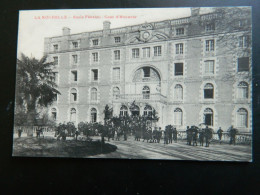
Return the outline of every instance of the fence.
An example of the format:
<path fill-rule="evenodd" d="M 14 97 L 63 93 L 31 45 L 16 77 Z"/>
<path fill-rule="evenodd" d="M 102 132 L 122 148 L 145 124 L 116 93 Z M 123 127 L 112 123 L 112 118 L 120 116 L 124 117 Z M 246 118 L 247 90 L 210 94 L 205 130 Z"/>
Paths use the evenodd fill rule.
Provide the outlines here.
<path fill-rule="evenodd" d="M 249 146 L 252 142 L 252 133 L 241 133 L 243 132 L 236 134 L 236 143 L 241 144 L 249 144 Z M 184 140 L 187 139 L 187 135 L 186 131 L 178 131 L 178 139 Z M 225 132 L 222 135 L 222 141 L 225 142 L 229 142 L 230 140 L 230 138 L 229 133 Z M 213 133 L 213 142 L 215 141 L 219 141 L 219 138 L 217 133 Z"/>
<path fill-rule="evenodd" d="M 44 129 L 43 130 L 43 132 L 50 132 L 55 131 L 55 127 L 47 126 L 32 126 L 34 127 L 30 126 L 14 126 L 14 133 L 17 133 L 18 131 L 18 129 L 22 129 L 23 133 L 27 133 L 31 131 L 31 129 L 33 129 L 33 133 L 36 133 L 36 130 L 40 128 Z"/>

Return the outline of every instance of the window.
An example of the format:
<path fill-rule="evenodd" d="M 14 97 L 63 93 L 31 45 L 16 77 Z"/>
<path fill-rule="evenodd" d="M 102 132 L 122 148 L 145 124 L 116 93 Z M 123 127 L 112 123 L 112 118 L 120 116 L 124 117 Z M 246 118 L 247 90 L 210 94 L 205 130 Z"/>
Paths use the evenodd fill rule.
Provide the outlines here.
<path fill-rule="evenodd" d="M 214 51 L 214 40 L 206 40 L 206 51 Z"/>
<path fill-rule="evenodd" d="M 114 37 L 115 41 L 115 43 L 117 43 L 121 42 L 121 37 Z"/>
<path fill-rule="evenodd" d="M 143 58 L 149 58 L 150 56 L 150 47 L 147 47 L 143 48 Z"/>
<path fill-rule="evenodd" d="M 214 86 L 212 84 L 208 83 L 204 86 L 204 99 L 213 99 L 214 97 Z"/>
<path fill-rule="evenodd" d="M 128 110 L 126 106 L 124 104 L 120 109 L 120 116 L 127 116 L 128 114 Z"/>
<path fill-rule="evenodd" d="M 78 55 L 72 55 L 72 62 L 73 64 L 77 64 L 78 62 Z"/>
<path fill-rule="evenodd" d="M 206 74 L 214 74 L 214 60 L 207 60 L 209 61 L 205 61 L 204 72 Z"/>
<path fill-rule="evenodd" d="M 150 67 L 144 67 L 143 70 L 144 76 L 145 78 L 150 77 Z"/>
<path fill-rule="evenodd" d="M 113 90 L 113 97 L 114 99 L 118 99 L 120 94 L 120 89 L 118 87 L 114 87 Z"/>
<path fill-rule="evenodd" d="M 144 86 L 143 90 L 142 91 L 143 95 L 143 99 L 150 99 L 150 88 L 148 86 Z"/>
<path fill-rule="evenodd" d="M 120 50 L 116 50 L 115 52 L 114 50 L 114 60 L 120 60 Z"/>
<path fill-rule="evenodd" d="M 237 126 L 240 127 L 247 128 L 248 126 L 248 113 L 246 109 L 242 108 L 240 108 L 237 112 Z"/>
<path fill-rule="evenodd" d="M 77 100 L 77 90 L 74 88 L 72 88 L 71 91 L 71 102 L 76 102 Z"/>
<path fill-rule="evenodd" d="M 238 24 L 239 27 L 243 27 L 247 24 L 247 20 L 240 20 L 239 19 Z"/>
<path fill-rule="evenodd" d="M 215 24 L 213 23 L 209 23 L 211 24 L 206 24 L 206 31 L 214 31 L 215 29 Z"/>
<path fill-rule="evenodd" d="M 98 69 L 92 69 L 92 81 L 98 81 Z"/>
<path fill-rule="evenodd" d="M 91 111 L 91 122 L 93 123 L 97 122 L 97 110 L 94 108 L 92 108 Z"/>
<path fill-rule="evenodd" d="M 238 92 L 237 97 L 240 99 L 247 99 L 248 97 L 248 84 L 245 82 L 240 82 L 238 85 Z"/>
<path fill-rule="evenodd" d="M 93 39 L 95 40 L 92 40 L 93 45 L 96 46 L 98 45 L 98 39 Z"/>
<path fill-rule="evenodd" d="M 147 116 L 151 117 L 152 115 L 152 107 L 148 105 L 146 105 L 144 109 L 144 116 Z"/>
<path fill-rule="evenodd" d="M 53 58 L 54 63 L 53 61 L 53 63 L 54 65 L 58 65 L 58 57 L 56 56 L 54 57 Z"/>
<path fill-rule="evenodd" d="M 161 46 L 155 46 L 154 49 L 154 56 L 161 56 Z"/>
<path fill-rule="evenodd" d="M 55 83 L 56 83 L 58 79 L 57 80 L 58 76 L 58 72 L 52 72 L 52 76 L 50 78 L 51 81 Z"/>
<path fill-rule="evenodd" d="M 58 51 L 59 47 L 58 49 L 58 44 L 54 44 L 53 47 L 53 51 Z"/>
<path fill-rule="evenodd" d="M 183 113 L 181 109 L 180 108 L 176 108 L 174 111 L 174 125 L 181 126 L 183 125 Z"/>
<path fill-rule="evenodd" d="M 209 126 L 213 126 L 213 110 L 209 108 L 206 108 L 204 111 L 204 124 Z"/>
<path fill-rule="evenodd" d="M 73 82 L 76 82 L 78 77 L 77 76 L 77 71 L 71 71 L 72 79 Z"/>
<path fill-rule="evenodd" d="M 239 39 L 239 47 L 245 48 L 248 47 L 248 36 L 240 36 Z"/>
<path fill-rule="evenodd" d="M 97 101 L 97 89 L 96 88 L 92 88 L 91 91 L 91 101 Z"/>
<path fill-rule="evenodd" d="M 53 101 L 56 102 L 57 102 L 58 96 L 58 94 L 54 94 L 54 97 Z"/>
<path fill-rule="evenodd" d="M 120 68 L 113 68 L 113 81 L 120 81 Z"/>
<path fill-rule="evenodd" d="M 74 123 L 76 123 L 76 109 L 74 108 L 73 107 L 70 111 L 70 121 Z"/>
<path fill-rule="evenodd" d="M 74 41 L 76 42 L 72 42 L 72 47 L 75 49 L 79 48 L 78 47 L 78 42 Z"/>
<path fill-rule="evenodd" d="M 134 48 L 136 49 L 132 49 L 132 58 L 139 58 L 139 48 Z"/>
<path fill-rule="evenodd" d="M 184 35 L 184 28 L 177 28 L 176 31 L 176 35 Z"/>
<path fill-rule="evenodd" d="M 238 58 L 238 72 L 249 71 L 249 57 L 241 57 L 243 58 Z"/>
<path fill-rule="evenodd" d="M 183 75 L 183 63 L 175 63 L 175 74 L 174 72 L 175 76 L 177 76 Z"/>
<path fill-rule="evenodd" d="M 92 53 L 93 61 L 94 62 L 98 62 L 98 53 L 96 52 L 94 53 Z"/>
<path fill-rule="evenodd" d="M 178 43 L 180 44 L 176 44 L 176 54 L 183 54 L 183 43 Z"/>
<path fill-rule="evenodd" d="M 177 100 L 183 100 L 183 89 L 182 85 L 178 84 L 177 84 L 174 89 L 174 99 Z"/>
<path fill-rule="evenodd" d="M 51 111 L 51 116 L 52 120 L 56 121 L 57 117 L 57 112 L 56 108 L 52 108 Z"/>

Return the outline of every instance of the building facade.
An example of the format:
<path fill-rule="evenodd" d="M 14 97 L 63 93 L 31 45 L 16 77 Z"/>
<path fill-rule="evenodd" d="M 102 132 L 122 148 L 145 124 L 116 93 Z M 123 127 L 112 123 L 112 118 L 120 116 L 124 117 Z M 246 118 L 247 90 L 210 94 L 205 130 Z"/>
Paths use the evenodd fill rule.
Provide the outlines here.
<path fill-rule="evenodd" d="M 126 114 L 141 115 L 149 115 L 154 109 L 158 114 L 159 120 L 156 125 L 163 128 L 167 125 L 171 124 L 181 130 L 189 126 L 204 123 L 215 129 L 221 127 L 225 130 L 232 125 L 242 131 L 250 132 L 252 128 L 252 110 L 251 106 L 252 92 L 251 36 L 251 8 L 218 8 L 207 14 L 200 14 L 200 8 L 191 8 L 191 16 L 189 17 L 131 26 L 126 26 L 121 28 L 111 29 L 109 20 L 103 23 L 103 29 L 98 31 L 75 34 L 70 34 L 70 29 L 64 26 L 62 36 L 45 38 L 45 52 L 48 56 L 48 60 L 55 63 L 55 81 L 61 94 L 50 108 L 50 115 L 58 122 L 71 121 L 77 123 L 82 121 L 95 122 L 103 122 L 104 116 L 103 112 L 106 105 L 113 108 L 113 114 L 117 116 Z M 236 13 L 238 17 L 230 17 Z"/>

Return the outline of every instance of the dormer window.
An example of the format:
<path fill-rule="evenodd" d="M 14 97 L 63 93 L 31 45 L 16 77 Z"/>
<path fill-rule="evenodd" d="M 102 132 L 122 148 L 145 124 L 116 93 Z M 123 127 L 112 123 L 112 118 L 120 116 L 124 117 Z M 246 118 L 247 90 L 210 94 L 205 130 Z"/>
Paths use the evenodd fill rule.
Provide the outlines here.
<path fill-rule="evenodd" d="M 115 43 L 120 43 L 121 41 L 121 37 L 115 37 L 114 40 L 115 38 Z"/>
<path fill-rule="evenodd" d="M 177 28 L 176 31 L 176 35 L 184 35 L 184 28 Z"/>
<path fill-rule="evenodd" d="M 213 23 L 209 23 L 211 24 L 206 24 L 206 26 L 205 30 L 208 31 L 214 31 L 215 29 L 215 24 Z"/>
<path fill-rule="evenodd" d="M 94 39 L 93 41 L 92 39 L 93 46 L 97 46 L 99 42 L 98 43 L 98 39 Z"/>
<path fill-rule="evenodd" d="M 72 41 L 72 45 L 73 49 L 77 49 L 78 47 L 78 42 L 74 41 L 73 43 Z"/>
<path fill-rule="evenodd" d="M 53 47 L 53 51 L 58 51 L 59 47 L 58 49 L 58 44 L 54 44 Z"/>

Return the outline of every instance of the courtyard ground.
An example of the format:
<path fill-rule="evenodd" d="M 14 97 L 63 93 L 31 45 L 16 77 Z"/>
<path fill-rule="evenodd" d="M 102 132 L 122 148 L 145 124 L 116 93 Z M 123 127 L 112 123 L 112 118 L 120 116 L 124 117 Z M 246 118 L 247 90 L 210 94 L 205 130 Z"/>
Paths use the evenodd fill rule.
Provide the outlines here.
<path fill-rule="evenodd" d="M 169 144 L 167 145 L 162 143 L 152 143 L 140 141 L 135 141 L 133 137 L 129 137 L 127 141 L 119 140 L 121 141 L 110 140 L 110 142 L 106 141 L 105 147 L 101 148 L 100 139 L 100 137 L 93 137 L 93 143 L 87 142 L 82 140 L 76 141 L 70 138 L 64 142 L 58 141 L 52 136 L 47 136 L 43 139 L 39 139 L 27 137 L 26 136 L 19 138 L 15 137 L 14 140 L 13 152 L 14 156 L 23 156 L 66 157 L 96 158 L 119 158 L 142 159 L 157 159 L 180 160 L 197 160 L 204 161 L 202 160 L 219 161 L 252 161 L 252 156 L 251 154 L 252 150 L 250 145 L 235 145 L 212 143 L 210 147 L 194 146 L 187 146 L 185 140 L 181 140 L 176 143 Z"/>

